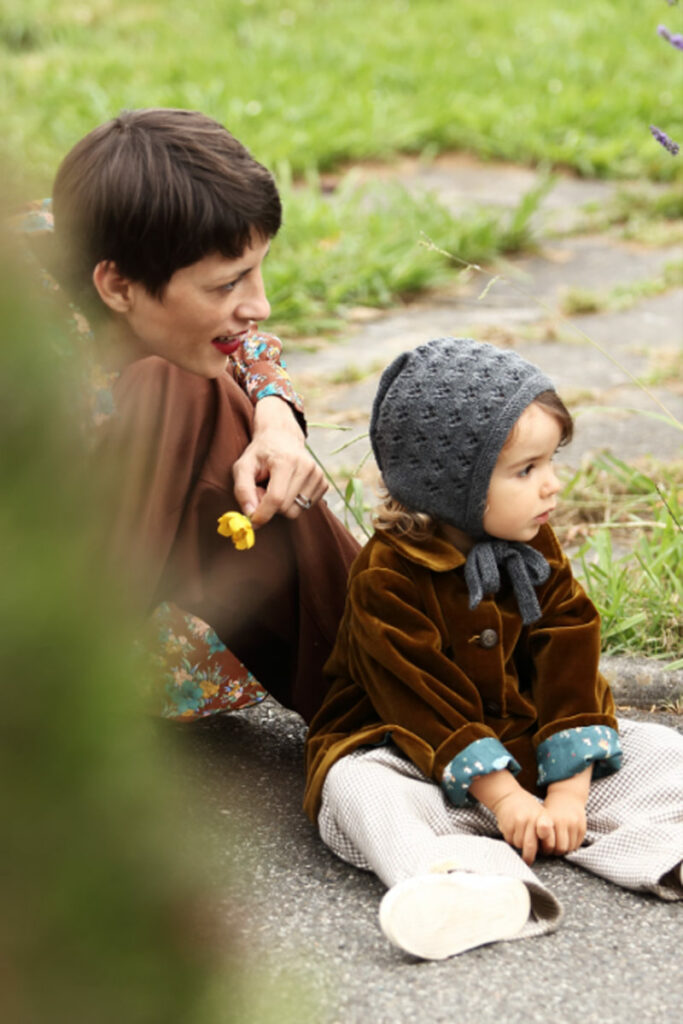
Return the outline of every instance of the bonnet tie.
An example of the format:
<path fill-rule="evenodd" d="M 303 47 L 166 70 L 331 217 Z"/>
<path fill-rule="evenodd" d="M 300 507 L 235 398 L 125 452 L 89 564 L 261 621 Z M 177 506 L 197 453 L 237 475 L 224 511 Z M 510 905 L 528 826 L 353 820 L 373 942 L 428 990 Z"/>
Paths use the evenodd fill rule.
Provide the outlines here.
<path fill-rule="evenodd" d="M 468 588 L 470 609 L 476 608 L 486 594 L 498 592 L 501 585 L 500 567 L 504 567 L 507 571 L 524 625 L 528 625 L 541 618 L 541 608 L 534 588 L 547 580 L 550 574 L 550 567 L 544 556 L 530 545 L 518 542 L 494 539 L 478 542 L 470 551 L 465 564 L 465 577 Z"/>

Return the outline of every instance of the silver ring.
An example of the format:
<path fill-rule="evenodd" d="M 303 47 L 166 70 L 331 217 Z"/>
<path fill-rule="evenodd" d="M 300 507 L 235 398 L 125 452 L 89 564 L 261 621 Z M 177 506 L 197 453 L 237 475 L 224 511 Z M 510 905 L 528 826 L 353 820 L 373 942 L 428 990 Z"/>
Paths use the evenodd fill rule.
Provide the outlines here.
<path fill-rule="evenodd" d="M 299 493 L 295 496 L 294 503 L 304 510 L 309 510 L 312 506 L 312 501 Z"/>

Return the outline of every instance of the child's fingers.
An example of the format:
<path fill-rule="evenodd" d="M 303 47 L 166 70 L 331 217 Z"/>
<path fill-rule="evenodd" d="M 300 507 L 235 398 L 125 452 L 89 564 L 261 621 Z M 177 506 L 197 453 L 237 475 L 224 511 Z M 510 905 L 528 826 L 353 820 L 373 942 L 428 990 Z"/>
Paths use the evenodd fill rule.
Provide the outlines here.
<path fill-rule="evenodd" d="M 555 852 L 556 842 L 556 832 L 553 820 L 547 814 L 542 814 L 538 819 L 536 823 L 536 833 L 541 843 L 543 852 L 549 854 Z"/>
<path fill-rule="evenodd" d="M 535 860 L 538 848 L 538 841 L 535 823 L 532 821 L 527 823 L 520 846 L 522 858 L 526 864 L 531 865 Z"/>
<path fill-rule="evenodd" d="M 554 824 L 552 818 L 546 814 L 540 814 L 536 821 L 536 833 L 539 839 L 543 840 L 549 838 L 554 831 Z"/>

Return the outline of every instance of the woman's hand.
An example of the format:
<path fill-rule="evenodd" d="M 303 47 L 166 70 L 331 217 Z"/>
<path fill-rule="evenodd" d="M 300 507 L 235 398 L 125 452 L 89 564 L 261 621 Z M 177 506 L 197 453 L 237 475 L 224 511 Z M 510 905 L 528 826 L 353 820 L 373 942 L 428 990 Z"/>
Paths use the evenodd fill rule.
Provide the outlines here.
<path fill-rule="evenodd" d="M 235 497 L 255 528 L 263 526 L 277 513 L 293 519 L 306 511 L 306 501 L 312 506 L 317 503 L 326 491 L 328 486 L 322 471 L 305 447 L 305 437 L 288 404 L 278 397 L 272 396 L 260 400 L 255 407 L 253 439 L 233 467 Z"/>

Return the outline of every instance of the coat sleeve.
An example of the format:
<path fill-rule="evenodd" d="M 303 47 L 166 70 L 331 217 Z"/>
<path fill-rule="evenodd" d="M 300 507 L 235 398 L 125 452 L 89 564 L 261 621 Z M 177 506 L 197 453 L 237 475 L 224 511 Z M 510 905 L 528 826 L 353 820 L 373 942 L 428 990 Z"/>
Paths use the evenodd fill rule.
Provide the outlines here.
<path fill-rule="evenodd" d="M 560 561 L 540 596 L 543 610 L 542 618 L 529 629 L 527 640 L 529 675 L 532 680 L 532 698 L 538 713 L 538 726 L 534 741 L 539 772 L 538 783 L 542 785 L 570 777 L 592 763 L 596 764 L 595 776 L 607 774 L 618 769 L 621 761 L 614 702 L 608 683 L 599 671 L 600 643 L 600 622 L 598 612 L 579 583 L 574 579 L 569 560 L 558 548 Z"/>
<path fill-rule="evenodd" d="M 209 624 L 168 599 L 166 589 L 180 582 L 186 596 L 201 592 L 203 584 L 198 554 L 203 541 L 194 519 L 188 515 L 200 480 L 225 478 L 225 507 L 230 507 L 230 466 L 248 441 L 252 407 L 243 392 L 228 374 L 212 381 L 187 372 L 156 356 L 132 362 L 119 377 L 114 390 L 115 411 L 99 428 L 92 466 L 108 499 L 103 502 L 101 529 L 104 562 L 112 568 L 130 606 L 142 616 L 152 613 L 137 645 L 149 712 L 185 721 L 259 702 L 266 693 L 248 669 L 220 639 Z"/>
<path fill-rule="evenodd" d="M 600 619 L 596 609 L 581 586 L 574 578 L 568 558 L 561 553 L 561 559 L 539 596 L 543 611 L 542 618 L 528 629 L 527 646 L 532 684 L 532 695 L 538 717 L 537 745 L 542 743 L 547 737 L 564 729 L 582 725 L 605 724 L 615 728 L 614 703 L 608 684 L 599 671 L 600 643 Z"/>
<path fill-rule="evenodd" d="M 490 739 L 498 743 L 495 732 L 485 724 L 481 697 L 472 680 L 456 666 L 445 649 L 446 640 L 438 626 L 421 607 L 417 588 L 410 578 L 386 568 L 370 568 L 358 574 L 352 582 L 348 599 L 348 670 L 352 678 L 360 680 L 374 709 L 393 741 L 429 777 L 442 784 L 444 769 L 455 756 L 477 740 Z"/>

